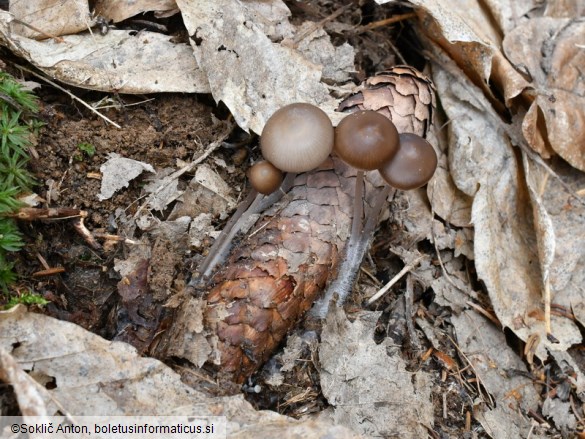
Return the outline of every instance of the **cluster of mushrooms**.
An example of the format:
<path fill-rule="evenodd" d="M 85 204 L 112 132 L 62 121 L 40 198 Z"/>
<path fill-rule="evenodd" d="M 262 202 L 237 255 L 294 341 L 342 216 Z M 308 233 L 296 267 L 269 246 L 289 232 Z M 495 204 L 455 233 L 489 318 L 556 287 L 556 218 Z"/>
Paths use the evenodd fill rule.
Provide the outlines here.
<path fill-rule="evenodd" d="M 277 110 L 266 123 L 260 138 L 261 151 L 264 159 L 251 166 L 248 172 L 250 183 L 254 189 L 240 205 L 210 250 L 209 254 L 198 270 L 198 275 L 192 278 L 190 285 L 204 285 L 216 266 L 226 257 L 232 240 L 248 216 L 261 211 L 277 201 L 291 186 L 296 174 L 313 170 L 320 166 L 333 151 L 349 165 L 357 169 L 351 230 L 341 273 L 313 309 L 320 317 L 324 317 L 333 292 L 338 295 L 340 305 L 349 293 L 355 272 L 366 250 L 369 238 L 377 223 L 378 213 L 391 187 L 403 190 L 415 189 L 427 183 L 433 175 L 437 165 L 437 156 L 432 146 L 420 136 L 410 133 L 399 134 L 393 122 L 385 116 L 372 110 L 361 110 L 348 114 L 335 129 L 327 114 L 316 106 L 305 103 L 294 103 Z M 362 224 L 363 208 L 364 172 L 377 169 L 389 186 L 379 194 L 366 224 Z"/>
<path fill-rule="evenodd" d="M 350 237 L 346 245 L 345 256 L 337 276 L 311 310 L 310 314 L 315 318 L 325 318 L 331 303 L 335 302 L 341 307 L 350 293 L 357 270 L 366 252 L 369 240 L 376 226 L 380 210 L 392 187 L 403 190 L 416 189 L 426 184 L 434 174 L 438 160 L 434 148 L 421 136 L 411 133 L 399 133 L 393 122 L 385 116 L 373 110 L 361 110 L 348 114 L 335 129 L 326 113 L 314 105 L 303 103 L 294 103 L 279 109 L 268 120 L 261 135 L 260 144 L 264 160 L 252 165 L 248 174 L 250 182 L 257 193 L 274 196 L 279 188 L 283 191 L 287 189 L 287 181 L 291 176 L 317 168 L 333 152 L 349 165 L 357 169 L 355 184 L 353 214 Z M 390 185 L 378 194 L 365 224 L 362 223 L 363 209 L 364 171 L 378 170 L 382 178 Z M 283 172 L 288 173 L 283 184 Z"/>
<path fill-rule="evenodd" d="M 378 170 L 386 182 L 392 187 L 403 190 L 415 189 L 427 183 L 433 175 L 437 165 L 437 156 L 432 146 L 420 136 L 410 133 L 399 133 L 390 119 L 372 110 L 362 110 L 351 113 L 343 119 L 335 130 L 327 114 L 314 105 L 303 103 L 294 103 L 281 108 L 270 117 L 265 126 L 260 141 L 261 149 L 264 159 L 251 167 L 248 174 L 251 184 L 258 193 L 270 194 L 279 188 L 283 180 L 283 172 L 297 173 L 310 171 L 322 164 L 329 155 L 333 151 L 348 164 L 358 169 L 357 184 L 361 186 L 363 171 Z"/>

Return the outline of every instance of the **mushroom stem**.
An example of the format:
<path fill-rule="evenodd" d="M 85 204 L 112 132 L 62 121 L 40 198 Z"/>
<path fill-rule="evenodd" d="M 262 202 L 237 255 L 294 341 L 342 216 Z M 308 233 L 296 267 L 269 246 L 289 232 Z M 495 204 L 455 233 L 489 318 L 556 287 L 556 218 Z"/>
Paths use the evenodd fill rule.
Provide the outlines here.
<path fill-rule="evenodd" d="M 331 303 L 334 299 L 337 305 L 341 307 L 351 292 L 353 284 L 378 222 L 379 216 L 387 198 L 392 190 L 390 186 L 386 186 L 380 189 L 374 200 L 374 203 L 367 216 L 368 218 L 360 233 L 353 234 L 353 228 L 355 217 L 352 220 L 352 233 L 346 247 L 346 252 L 345 257 L 338 271 L 338 275 L 334 281 L 329 284 L 322 298 L 317 301 L 310 312 L 310 317 L 317 319 L 322 319 L 326 317 Z M 360 196 L 360 202 L 363 203 L 363 201 Z"/>
<path fill-rule="evenodd" d="M 225 260 L 231 248 L 232 241 L 236 235 L 249 220 L 251 216 L 261 212 L 281 199 L 292 186 L 297 173 L 287 173 L 286 177 L 278 190 L 267 196 L 260 194 L 253 188 L 251 191 L 238 207 L 210 249 L 208 255 L 198 268 L 198 274 L 194 276 L 189 282 L 189 286 L 194 287 L 201 287 L 205 285 L 216 267 Z"/>
<path fill-rule="evenodd" d="M 356 177 L 354 195 L 354 205 L 352 223 L 351 233 L 351 237 L 356 237 L 362 232 L 363 200 L 364 170 L 358 170 Z"/>

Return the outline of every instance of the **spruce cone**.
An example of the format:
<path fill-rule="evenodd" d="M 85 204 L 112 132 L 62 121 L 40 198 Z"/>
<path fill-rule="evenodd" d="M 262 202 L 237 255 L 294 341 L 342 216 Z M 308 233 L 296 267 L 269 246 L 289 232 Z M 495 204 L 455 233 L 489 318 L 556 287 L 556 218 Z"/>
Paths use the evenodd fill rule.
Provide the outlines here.
<path fill-rule="evenodd" d="M 356 172 L 339 159 L 331 158 L 318 169 L 298 176 L 293 187 L 285 198 L 268 210 L 255 228 L 258 232 L 243 240 L 231 253 L 224 265 L 213 277 L 213 285 L 207 295 L 208 305 L 204 312 L 206 327 L 218 338 L 214 344 L 220 355 L 218 365 L 223 377 L 241 383 L 267 360 L 286 335 L 324 290 L 326 283 L 335 276 L 350 231 L 353 212 L 353 196 Z M 371 184 L 383 184 L 380 177 L 376 182 L 366 181 L 366 203 L 370 203 L 378 189 Z"/>
<path fill-rule="evenodd" d="M 434 87 L 431 80 L 413 67 L 400 65 L 369 78 L 360 85 L 357 92 L 344 100 L 339 106 L 338 110 L 344 112 L 351 112 L 359 110 L 374 110 L 391 119 L 400 133 L 413 133 L 425 138 L 432 123 L 435 103 Z"/>

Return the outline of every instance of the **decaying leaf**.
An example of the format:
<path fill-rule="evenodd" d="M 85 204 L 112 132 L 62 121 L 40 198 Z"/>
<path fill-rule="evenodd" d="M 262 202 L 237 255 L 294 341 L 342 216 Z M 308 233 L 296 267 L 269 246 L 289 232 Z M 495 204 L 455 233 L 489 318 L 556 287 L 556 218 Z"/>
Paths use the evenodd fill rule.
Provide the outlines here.
<path fill-rule="evenodd" d="M 97 196 L 101 200 L 106 200 L 113 196 L 115 192 L 129 185 L 129 182 L 136 178 L 144 171 L 155 172 L 154 168 L 149 164 L 131 159 L 124 158 L 115 153 L 111 153 L 108 160 L 100 168 L 102 175 L 101 193 Z"/>
<path fill-rule="evenodd" d="M 509 59 L 532 79 L 532 85 L 535 91 L 529 95 L 533 101 L 523 125 L 524 134 L 535 150 L 539 151 L 543 148 L 534 139 L 533 133 L 544 132 L 546 143 L 565 160 L 576 168 L 585 171 L 585 82 L 582 77 L 582 68 L 585 64 L 585 52 L 583 48 L 585 31 L 585 22 L 579 20 L 542 17 L 529 20 L 506 35 L 503 45 Z M 543 121 L 547 127 L 542 126 Z"/>
<path fill-rule="evenodd" d="M 478 379 L 477 383 L 485 388 L 489 395 L 484 398 L 484 402 L 474 415 L 482 424 L 489 435 L 495 439 L 506 439 L 512 437 L 526 437 L 531 428 L 531 422 L 521 414 L 531 410 L 537 410 L 539 401 L 538 394 L 531 379 L 518 372 L 526 371 L 526 367 L 520 358 L 511 349 L 507 347 L 504 334 L 488 320 L 473 311 L 465 311 L 460 315 L 451 317 L 456 332 L 458 343 L 466 358 L 470 363 L 473 372 Z"/>
<path fill-rule="evenodd" d="M 333 413 L 328 416 L 336 424 L 347 426 L 367 437 L 386 437 L 419 438 L 427 436 L 427 428 L 433 428 L 433 408 L 430 398 L 431 387 L 429 378 L 425 372 L 410 373 L 405 370 L 405 364 L 400 355 L 400 350 L 392 346 L 392 340 L 388 339 L 379 345 L 374 342 L 373 333 L 380 313 L 364 312 L 357 314 L 351 323 L 340 308 L 332 307 L 324 325 L 319 348 L 319 358 L 321 365 L 321 384 L 324 396 L 334 408 Z"/>
<path fill-rule="evenodd" d="M 305 102 L 312 103 L 320 107 L 336 120 L 340 117 L 333 111 L 338 104 L 329 95 L 325 85 L 320 82 L 322 67 L 309 61 L 297 50 L 272 42 L 253 21 L 255 11 L 253 7 L 244 2 L 235 2 L 228 0 L 221 0 L 210 2 L 204 0 L 190 1 L 179 0 L 178 4 L 190 36 L 197 62 L 209 79 L 212 94 L 216 100 L 224 102 L 230 110 L 239 126 L 245 130 L 251 129 L 260 134 L 267 119 L 280 107 L 295 102 Z"/>
<path fill-rule="evenodd" d="M 182 92 L 197 93 L 209 93 L 209 84 L 193 58 L 191 49 L 186 44 L 176 44 L 171 42 L 171 37 L 158 33 L 143 31 L 138 33 L 120 30 L 110 30 L 106 35 L 87 33 L 63 36 L 59 41 L 54 40 L 36 41 L 11 32 L 12 16 L 4 11 L 0 11 L 0 44 L 7 47 L 17 55 L 27 60 L 51 77 L 77 87 L 104 91 L 126 93 Z"/>
<path fill-rule="evenodd" d="M 298 421 L 270 412 L 258 412 L 240 396 L 228 397 L 210 397 L 194 390 L 182 382 L 179 375 L 157 360 L 139 356 L 133 348 L 125 343 L 108 341 L 72 323 L 57 320 L 43 315 L 26 312 L 22 306 L 18 310 L 0 313 L 0 377 L 4 378 L 4 371 L 11 373 L 11 383 L 19 401 L 24 401 L 31 389 L 38 389 L 35 400 L 22 408 L 30 408 L 29 415 L 67 413 L 74 416 L 122 416 L 139 414 L 189 416 L 226 416 L 228 437 L 246 438 L 273 437 L 277 430 L 279 437 L 291 439 L 307 433 L 334 437 L 351 438 L 356 435 L 346 428 L 309 420 Z M 24 371 L 34 371 L 37 377 L 44 376 L 56 385 L 49 390 L 27 377 Z"/>
<path fill-rule="evenodd" d="M 19 22 L 14 21 L 10 29 L 15 33 L 24 37 L 38 39 L 43 39 L 76 33 L 88 30 L 94 23 L 89 10 L 89 5 L 87 1 L 79 0 L 39 0 L 34 2 L 22 1 L 10 1 L 9 10 Z"/>
<path fill-rule="evenodd" d="M 165 209 L 170 203 L 174 201 L 182 195 L 183 191 L 178 190 L 178 178 L 172 178 L 171 174 L 174 170 L 169 168 L 158 171 L 152 179 L 143 189 L 148 193 L 153 194 L 149 199 L 148 204 L 151 209 L 161 211 Z"/>
<path fill-rule="evenodd" d="M 142 13 L 153 11 L 160 14 L 168 14 L 172 12 L 177 13 L 178 11 L 177 6 L 174 0 L 142 0 L 138 1 L 134 0 L 97 0 L 94 7 L 95 14 L 115 23 L 119 22 Z"/>
<path fill-rule="evenodd" d="M 475 262 L 478 275 L 485 283 L 496 314 L 504 326 L 510 327 L 524 341 L 533 333 L 539 333 L 543 342 L 538 349 L 538 357 L 547 358 L 545 347 L 553 349 L 565 349 L 582 339 L 575 325 L 563 318 L 553 319 L 553 326 L 557 327 L 560 344 L 553 346 L 547 340 L 542 314 L 544 288 L 541 268 L 547 263 L 540 259 L 530 198 L 523 189 L 523 183 L 518 180 L 518 163 L 508 137 L 502 129 L 502 122 L 493 114 L 489 103 L 473 85 L 460 78 L 456 79 L 444 70 L 437 70 L 435 81 L 446 112 L 449 117 L 450 155 L 449 166 L 452 178 L 459 189 L 473 197 L 472 218 L 475 229 L 474 250 Z"/>

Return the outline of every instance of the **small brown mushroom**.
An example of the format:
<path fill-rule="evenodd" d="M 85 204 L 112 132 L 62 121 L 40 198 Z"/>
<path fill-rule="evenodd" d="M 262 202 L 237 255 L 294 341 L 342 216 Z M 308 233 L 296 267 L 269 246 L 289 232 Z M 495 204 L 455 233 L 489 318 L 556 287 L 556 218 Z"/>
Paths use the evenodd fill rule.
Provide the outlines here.
<path fill-rule="evenodd" d="M 393 159 L 379 168 L 379 172 L 386 182 L 397 189 L 406 190 L 415 189 L 424 185 L 432 178 L 437 166 L 437 156 L 435 151 L 431 144 L 421 137 L 411 133 L 402 133 L 400 136 L 400 144 L 397 152 Z"/>
<path fill-rule="evenodd" d="M 294 103 L 277 110 L 268 120 L 265 125 L 261 136 L 260 143 L 263 156 L 276 167 L 285 172 L 305 172 L 315 168 L 324 162 L 333 149 L 334 131 L 331 121 L 325 112 L 313 105 L 305 103 Z"/>
<path fill-rule="evenodd" d="M 248 177 L 253 188 L 258 192 L 262 194 L 267 195 L 273 192 L 279 188 L 283 180 L 283 172 L 269 162 L 264 160 L 256 163 L 248 170 Z"/>
<path fill-rule="evenodd" d="M 391 159 L 398 149 L 398 133 L 392 121 L 377 112 L 369 110 L 363 110 L 349 114 L 340 122 L 335 131 L 335 151 L 344 161 L 360 170 L 373 170 L 379 168 Z"/>

